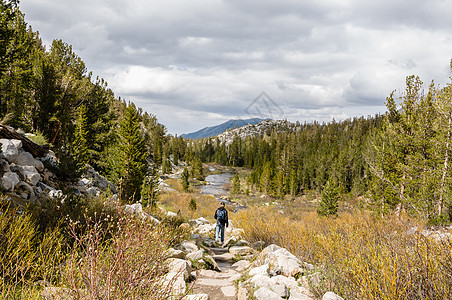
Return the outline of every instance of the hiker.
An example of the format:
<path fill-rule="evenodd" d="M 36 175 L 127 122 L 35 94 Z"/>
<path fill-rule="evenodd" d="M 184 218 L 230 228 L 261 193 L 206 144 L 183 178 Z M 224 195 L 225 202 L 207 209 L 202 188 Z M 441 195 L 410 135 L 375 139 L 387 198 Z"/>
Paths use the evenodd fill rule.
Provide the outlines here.
<path fill-rule="evenodd" d="M 216 219 L 216 230 L 215 239 L 217 243 L 221 240 L 221 244 L 223 244 L 224 240 L 225 225 L 227 228 L 228 226 L 228 212 L 225 207 L 225 203 L 223 202 L 222 201 L 220 206 L 215 212 L 214 218 Z"/>

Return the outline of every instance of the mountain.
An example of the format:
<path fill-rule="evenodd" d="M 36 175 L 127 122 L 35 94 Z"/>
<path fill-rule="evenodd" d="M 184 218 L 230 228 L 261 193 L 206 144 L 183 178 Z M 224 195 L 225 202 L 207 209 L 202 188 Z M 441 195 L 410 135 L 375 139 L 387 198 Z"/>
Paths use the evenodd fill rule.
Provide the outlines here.
<path fill-rule="evenodd" d="M 264 119 L 256 118 L 253 118 L 244 120 L 238 119 L 233 119 L 225 122 L 219 125 L 204 128 L 198 131 L 181 135 L 181 137 L 189 139 L 197 139 L 205 137 L 210 137 L 218 135 L 230 129 L 239 128 L 249 124 L 256 124 L 264 121 Z"/>

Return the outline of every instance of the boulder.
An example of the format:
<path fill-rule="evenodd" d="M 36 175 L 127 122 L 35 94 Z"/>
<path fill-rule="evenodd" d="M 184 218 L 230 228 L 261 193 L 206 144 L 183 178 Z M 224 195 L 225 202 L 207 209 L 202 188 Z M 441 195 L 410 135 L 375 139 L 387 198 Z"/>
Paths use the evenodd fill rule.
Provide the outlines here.
<path fill-rule="evenodd" d="M 168 259 L 167 259 L 169 271 L 169 273 L 176 273 L 181 275 L 185 281 L 189 281 L 191 277 L 191 263 L 185 260 L 181 259 L 174 258 L 170 258 Z"/>
<path fill-rule="evenodd" d="M 183 276 L 180 273 L 176 272 L 170 272 L 166 275 L 165 279 L 166 283 L 171 285 L 172 286 L 172 290 L 174 294 L 178 295 L 186 293 L 186 287 L 187 289 L 186 283 Z"/>
<path fill-rule="evenodd" d="M 22 147 L 22 141 L 13 139 L 0 139 L 0 144 L 2 148 L 1 156 L 9 162 L 11 163 L 15 161 L 17 158 L 19 153 L 19 149 Z"/>
<path fill-rule="evenodd" d="M 323 295 L 322 300 L 344 300 L 343 298 L 336 294 L 332 292 L 327 292 Z"/>
<path fill-rule="evenodd" d="M 269 266 L 268 264 L 264 264 L 264 265 L 257 267 L 253 268 L 249 271 L 249 275 L 252 276 L 258 275 L 269 276 Z"/>
<path fill-rule="evenodd" d="M 2 159 L 0 159 L 0 172 L 8 172 L 12 171 L 10 169 L 9 163 L 6 160 Z"/>
<path fill-rule="evenodd" d="M 25 166 L 32 166 L 36 168 L 36 170 L 41 172 L 44 171 L 44 167 L 43 163 L 40 160 L 36 159 L 28 152 L 22 151 L 24 150 L 19 150 L 19 152 L 17 157 L 14 162 L 18 165 Z"/>
<path fill-rule="evenodd" d="M 20 172 L 23 177 L 25 182 L 33 186 L 36 186 L 41 179 L 41 177 L 34 166 L 20 166 L 19 169 Z"/>
<path fill-rule="evenodd" d="M 301 267 L 301 263 L 298 258 L 285 249 L 273 244 L 264 249 L 257 258 L 255 263 L 260 264 L 268 264 L 270 267 L 269 271 L 271 275 L 278 275 L 280 274 L 288 277 L 293 276 L 302 271 Z"/>
<path fill-rule="evenodd" d="M 203 258 L 204 252 L 202 249 L 194 252 L 189 253 L 186 255 L 186 259 L 193 260 L 198 260 Z"/>
<path fill-rule="evenodd" d="M 185 253 L 189 253 L 198 251 L 199 249 L 194 242 L 190 241 L 182 241 L 182 242 L 175 246 L 175 249 L 181 250 L 185 252 Z"/>
<path fill-rule="evenodd" d="M 167 217 L 171 217 L 170 218 L 178 216 L 177 215 L 177 214 L 173 212 L 169 211 L 167 213 Z"/>
<path fill-rule="evenodd" d="M 221 270 L 215 260 L 209 255 L 204 255 L 203 259 L 209 268 L 212 270 L 220 271 L 221 273 Z"/>
<path fill-rule="evenodd" d="M 185 253 L 183 251 L 174 249 L 175 248 L 169 248 L 168 251 L 168 258 L 174 258 L 181 259 L 185 259 Z"/>
<path fill-rule="evenodd" d="M 16 173 L 12 172 L 8 172 L 4 173 L 1 179 L 1 185 L 3 189 L 8 191 L 12 192 L 17 184 L 20 182 L 19 177 Z"/>
<path fill-rule="evenodd" d="M 90 180 L 92 185 L 97 188 L 98 188 L 102 191 L 106 191 L 108 190 L 112 192 L 113 194 L 117 194 L 117 191 L 114 185 L 110 182 L 103 176 L 101 175 L 92 168 L 88 168 L 85 173 L 81 177 L 86 178 Z"/>
<path fill-rule="evenodd" d="M 283 298 L 269 288 L 267 287 L 262 287 L 255 291 L 253 295 L 254 297 L 254 299 L 261 300 L 279 300 L 283 299 Z"/>
<path fill-rule="evenodd" d="M 238 256 L 245 256 L 253 253 L 253 249 L 251 247 L 245 246 L 234 246 L 229 248 L 229 252 L 233 255 Z"/>
<path fill-rule="evenodd" d="M 133 214 L 139 214 L 143 212 L 141 203 L 133 203 L 135 204 L 127 205 L 129 204 L 124 205 L 124 210 L 126 213 Z"/>
<path fill-rule="evenodd" d="M 232 265 L 236 270 L 238 272 L 242 272 L 249 268 L 251 264 L 248 260 L 240 260 Z"/>

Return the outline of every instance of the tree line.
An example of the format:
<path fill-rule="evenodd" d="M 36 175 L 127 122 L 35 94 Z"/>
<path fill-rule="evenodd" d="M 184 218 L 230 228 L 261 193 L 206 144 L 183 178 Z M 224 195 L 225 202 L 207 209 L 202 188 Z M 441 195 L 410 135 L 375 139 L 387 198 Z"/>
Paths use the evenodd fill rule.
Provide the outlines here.
<path fill-rule="evenodd" d="M 373 116 L 352 118 L 339 122 L 320 123 L 316 122 L 301 124 L 297 123 L 295 128 L 281 132 L 271 128 L 262 136 L 254 136 L 243 139 L 237 136 L 231 141 L 222 142 L 217 138 L 205 138 L 188 142 L 188 152 L 200 158 L 204 162 L 215 162 L 226 165 L 250 168 L 252 171 L 246 181 L 254 189 L 270 196 L 282 198 L 288 195 L 295 197 L 309 190 L 323 191 L 325 187 L 346 194 L 367 199 L 367 206 L 382 214 L 404 211 L 417 216 L 429 219 L 434 222 L 446 222 L 452 219 L 452 180 L 450 168 L 452 121 L 452 84 L 441 87 L 432 82 L 427 89 L 418 76 L 409 76 L 406 80 L 406 89 L 397 97 L 393 91 L 386 99 L 387 113 Z"/>

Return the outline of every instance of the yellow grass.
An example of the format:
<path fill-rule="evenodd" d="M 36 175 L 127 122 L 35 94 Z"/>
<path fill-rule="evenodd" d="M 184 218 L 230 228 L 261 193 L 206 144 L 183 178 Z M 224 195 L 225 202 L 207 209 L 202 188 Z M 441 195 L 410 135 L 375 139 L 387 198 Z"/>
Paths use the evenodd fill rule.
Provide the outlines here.
<path fill-rule="evenodd" d="M 418 234 L 406 234 L 414 225 L 422 226 L 409 221 L 392 218 L 381 220 L 366 212 L 357 211 L 352 213 L 346 213 L 337 218 L 318 217 L 314 212 L 300 212 L 299 221 L 294 221 L 270 208 L 256 208 L 242 211 L 236 215 L 237 225 L 245 230 L 245 238 L 251 242 L 262 240 L 282 246 L 305 261 L 316 265 L 323 279 L 320 284 L 311 286 L 317 296 L 328 290 L 333 290 L 348 299 L 452 299 L 452 241 L 437 242 Z"/>

